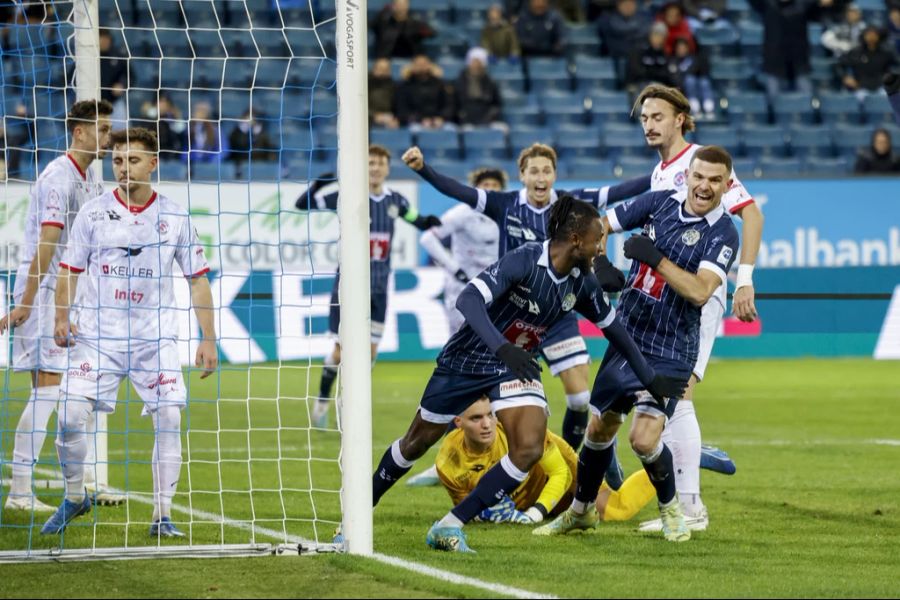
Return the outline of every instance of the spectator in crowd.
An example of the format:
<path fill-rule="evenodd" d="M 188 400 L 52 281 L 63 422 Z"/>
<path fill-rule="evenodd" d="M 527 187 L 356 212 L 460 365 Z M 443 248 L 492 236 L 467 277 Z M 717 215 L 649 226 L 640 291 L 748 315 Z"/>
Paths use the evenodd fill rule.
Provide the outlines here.
<path fill-rule="evenodd" d="M 625 67 L 629 53 L 646 41 L 651 22 L 650 16 L 639 10 L 637 0 L 616 0 L 615 10 L 598 20 L 598 31 L 607 53 L 613 60 L 616 66 L 617 78 L 622 81 L 625 74 Z"/>
<path fill-rule="evenodd" d="M 512 59 L 517 60 L 521 55 L 521 49 L 515 28 L 505 19 L 502 6 L 494 3 L 487 11 L 487 21 L 481 33 L 481 46 L 487 50 L 492 58 L 499 59 Z"/>
<path fill-rule="evenodd" d="M 612 14 L 616 7 L 617 0 L 587 0 L 586 15 L 587 20 L 592 23 L 596 23 L 600 20 L 606 18 Z"/>
<path fill-rule="evenodd" d="M 867 24 L 862 20 L 862 12 L 856 3 L 847 4 L 844 20 L 829 27 L 822 35 L 822 45 L 830 51 L 835 57 L 840 58 L 855 48 L 859 46 L 862 33 Z"/>
<path fill-rule="evenodd" d="M 725 17 L 726 9 L 726 0 L 684 0 L 684 10 L 687 15 L 687 20 L 692 30 L 694 30 L 704 27 L 715 29 L 735 30 L 734 25 Z"/>
<path fill-rule="evenodd" d="M 35 121 L 24 104 L 20 103 L 14 108 L 14 113 L 6 116 L 4 134 L 6 153 L 6 170 L 9 177 L 20 178 L 29 171 L 21 172 L 34 162 L 35 132 Z"/>
<path fill-rule="evenodd" d="M 896 54 L 900 55 L 900 5 L 896 6 L 892 6 L 889 11 L 888 16 L 887 31 L 890 36 L 891 44 Z"/>
<path fill-rule="evenodd" d="M 521 47 L 522 55 L 526 57 L 542 56 L 547 57 L 563 57 L 565 53 L 565 25 L 562 18 L 557 11 L 551 8 L 548 0 L 529 0 L 528 7 L 521 12 L 516 23 L 516 29 Z"/>
<path fill-rule="evenodd" d="M 223 148 L 221 135 L 218 121 L 214 119 L 210 102 L 201 101 L 196 103 L 193 108 L 189 129 L 189 158 L 191 162 L 217 162 L 227 153 L 227 149 Z"/>
<path fill-rule="evenodd" d="M 684 14 L 684 10 L 681 4 L 676 2 L 671 2 L 664 5 L 657 17 L 657 22 L 661 22 L 665 24 L 667 28 L 667 37 L 665 41 L 665 51 L 667 55 L 671 55 L 674 51 L 674 47 L 676 39 L 681 38 L 687 39 L 693 50 L 695 46 L 693 35 L 689 24 Z"/>
<path fill-rule="evenodd" d="M 714 94 L 709 74 L 709 62 L 702 49 L 698 47 L 694 50 L 687 38 L 678 38 L 675 43 L 674 52 L 670 60 L 674 66 L 681 81 L 681 87 L 689 100 L 693 114 L 698 115 L 702 114 L 709 119 L 714 118 L 715 106 Z"/>
<path fill-rule="evenodd" d="M 434 36 L 436 32 L 429 24 L 409 12 L 409 0 L 393 0 L 382 9 L 377 16 L 373 27 L 375 36 L 375 56 L 379 58 L 409 58 L 422 53 L 424 49 L 423 43 L 425 39 Z"/>
<path fill-rule="evenodd" d="M 110 102 L 113 106 L 113 113 L 110 118 L 114 129 L 125 128 L 128 120 L 127 109 L 125 98 L 126 90 L 129 84 L 129 62 L 118 47 L 114 45 L 112 35 L 108 29 L 100 28 L 99 36 L 101 98 Z"/>
<path fill-rule="evenodd" d="M 816 17 L 821 10 L 832 5 L 835 0 L 747 0 L 752 8 L 760 14 L 763 21 L 764 30 L 762 71 L 765 75 L 766 92 L 770 100 L 774 100 L 783 88 L 792 84 L 797 91 L 812 94 L 812 85 L 810 77 L 810 49 L 808 37 L 808 25 L 810 20 Z"/>
<path fill-rule="evenodd" d="M 880 128 L 873 132 L 870 146 L 860 151 L 857 158 L 854 170 L 855 174 L 889 174 L 900 173 L 900 157 L 893 152 L 890 133 L 886 129 Z"/>
<path fill-rule="evenodd" d="M 141 118 L 136 120 L 133 126 L 146 127 L 157 134 L 159 149 L 159 161 L 181 159 L 187 147 L 188 131 L 188 125 L 182 116 L 181 110 L 172 102 L 168 96 L 161 94 L 157 104 L 149 101 L 144 103 L 141 108 Z"/>
<path fill-rule="evenodd" d="M 839 74 L 846 89 L 855 92 L 860 99 L 864 98 L 868 93 L 880 91 L 884 74 L 889 72 L 898 64 L 897 57 L 893 50 L 883 43 L 881 31 L 877 27 L 869 26 L 864 29 L 861 38 L 861 45 L 844 55 L 838 63 Z"/>
<path fill-rule="evenodd" d="M 647 40 L 642 47 L 635 48 L 630 55 L 626 71 L 625 86 L 632 93 L 652 82 L 660 83 L 669 86 L 676 87 L 680 84 L 674 65 L 671 65 L 665 50 L 665 45 L 668 33 L 668 28 L 665 23 L 657 22 L 652 25 Z"/>
<path fill-rule="evenodd" d="M 454 89 L 455 122 L 464 126 L 483 126 L 490 125 L 500 128 L 506 128 L 500 120 L 502 107 L 501 96 L 497 85 L 490 77 L 487 71 L 488 53 L 484 48 L 476 47 L 469 50 L 466 57 L 466 67 L 457 78 Z"/>
<path fill-rule="evenodd" d="M 249 109 L 242 115 L 241 119 L 231 131 L 228 139 L 230 150 L 229 159 L 240 164 L 251 158 L 255 161 L 270 161 L 276 158 L 275 146 L 265 129 L 265 121 L 258 119 Z"/>
<path fill-rule="evenodd" d="M 375 60 L 372 70 L 369 74 L 368 81 L 368 107 L 370 124 L 374 126 L 395 129 L 399 126 L 399 121 L 394 113 L 395 101 L 397 86 L 393 79 L 391 61 L 386 58 L 380 58 Z"/>
<path fill-rule="evenodd" d="M 414 130 L 443 128 L 452 112 L 451 97 L 442 78 L 442 70 L 425 55 L 417 55 L 405 72 L 405 80 L 398 88 L 396 102 L 396 114 L 400 124 Z"/>

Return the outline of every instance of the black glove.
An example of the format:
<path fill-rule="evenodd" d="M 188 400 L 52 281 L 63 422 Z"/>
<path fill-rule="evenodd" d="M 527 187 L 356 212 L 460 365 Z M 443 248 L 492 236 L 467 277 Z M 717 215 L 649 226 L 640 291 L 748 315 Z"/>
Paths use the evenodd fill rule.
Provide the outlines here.
<path fill-rule="evenodd" d="M 465 284 L 469 282 L 469 278 L 463 269 L 458 269 L 454 274 L 454 278 L 460 282 Z"/>
<path fill-rule="evenodd" d="M 900 93 L 900 74 L 894 73 L 889 73 L 883 76 L 883 82 L 884 88 L 888 96 Z"/>
<path fill-rule="evenodd" d="M 657 400 L 661 402 L 665 398 L 681 398 L 688 383 L 688 379 L 682 379 L 656 374 L 646 390 Z"/>
<path fill-rule="evenodd" d="M 531 380 L 540 380 L 541 368 L 532 355 L 527 351 L 522 348 L 511 343 L 505 343 L 497 349 L 496 354 L 499 359 L 508 367 L 511 372 L 524 382 Z"/>
<path fill-rule="evenodd" d="M 657 269 L 664 256 L 655 246 L 654 242 L 648 236 L 642 235 L 634 235 L 624 242 L 624 253 L 626 257 L 645 263 L 653 269 Z"/>
<path fill-rule="evenodd" d="M 429 229 L 433 227 L 440 227 L 442 223 L 438 216 L 432 215 L 426 215 L 422 216 L 424 229 Z"/>
<path fill-rule="evenodd" d="M 626 279 L 623 273 L 611 263 L 606 255 L 598 255 L 593 260 L 593 271 L 604 292 L 611 293 L 621 292 L 625 288 Z"/>

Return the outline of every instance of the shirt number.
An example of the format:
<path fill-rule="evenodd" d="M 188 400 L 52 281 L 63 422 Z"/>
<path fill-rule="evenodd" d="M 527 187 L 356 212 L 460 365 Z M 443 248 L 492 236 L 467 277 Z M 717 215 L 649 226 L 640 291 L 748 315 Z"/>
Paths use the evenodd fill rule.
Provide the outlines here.
<path fill-rule="evenodd" d="M 656 272 L 647 265 L 642 262 L 632 287 L 656 300 L 660 300 L 666 283 L 664 279 Z"/>

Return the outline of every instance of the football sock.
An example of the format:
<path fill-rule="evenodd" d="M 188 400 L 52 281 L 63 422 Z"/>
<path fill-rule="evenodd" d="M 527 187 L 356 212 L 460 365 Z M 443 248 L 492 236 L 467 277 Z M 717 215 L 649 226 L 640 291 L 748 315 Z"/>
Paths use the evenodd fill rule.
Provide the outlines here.
<path fill-rule="evenodd" d="M 38 459 L 47 434 L 47 428 L 50 416 L 56 408 L 59 395 L 59 386 L 45 386 L 32 389 L 28 402 L 22 412 L 16 429 L 14 445 L 12 469 L 12 478 L 10 490 L 10 495 L 30 495 L 32 491 L 32 469 Z"/>
<path fill-rule="evenodd" d="M 522 471 L 514 465 L 507 454 L 480 479 L 474 490 L 455 507 L 451 510 L 452 514 L 464 524 L 472 520 L 485 509 L 496 504 L 508 493 L 516 489 L 527 476 L 527 472 Z"/>
<path fill-rule="evenodd" d="M 320 383 L 319 402 L 328 402 L 331 397 L 333 385 L 338 375 L 338 369 L 331 353 L 325 357 Z"/>
<path fill-rule="evenodd" d="M 686 511 L 693 515 L 703 507 L 699 500 L 700 486 L 701 434 L 693 402 L 683 399 L 678 401 L 672 417 L 669 419 L 663 434 L 663 440 L 672 453 L 676 488 Z"/>
<path fill-rule="evenodd" d="M 603 517 L 603 521 L 625 521 L 634 518 L 656 495 L 656 489 L 652 484 L 646 471 L 642 469 L 631 474 L 624 482 L 619 491 L 611 491 L 605 509 Z"/>
<path fill-rule="evenodd" d="M 152 465 L 154 500 L 153 521 L 157 520 L 163 517 L 171 517 L 171 509 L 172 501 L 177 489 L 182 462 L 181 433 L 181 413 L 178 406 L 164 406 L 152 413 L 155 435 L 155 440 L 152 458 Z"/>
<path fill-rule="evenodd" d="M 648 455 L 638 455 L 655 489 L 660 505 L 665 505 L 672 501 L 676 493 L 672 454 L 666 445 L 660 440 L 658 446 Z"/>
<path fill-rule="evenodd" d="M 607 442 L 593 442 L 587 439 L 584 440 L 584 445 L 579 453 L 577 472 L 577 485 L 574 500 L 572 504 L 572 510 L 578 514 L 584 514 L 589 506 L 594 503 L 601 483 L 613 457 L 614 449 L 614 439 Z"/>
<path fill-rule="evenodd" d="M 84 498 L 84 484 L 85 460 L 87 452 L 86 426 L 89 414 L 94 409 L 92 401 L 85 397 L 70 394 L 60 402 L 58 413 L 58 432 L 56 442 L 59 460 L 65 481 L 66 489 L 66 498 L 73 502 L 82 502 Z"/>
<path fill-rule="evenodd" d="M 400 451 L 400 441 L 398 438 L 385 452 L 373 476 L 373 506 L 377 505 L 381 497 L 404 475 L 413 467 L 415 461 L 409 461 L 404 458 Z"/>
<path fill-rule="evenodd" d="M 562 437 L 573 449 L 577 451 L 582 443 L 590 415 L 589 406 L 590 394 L 587 390 L 576 394 L 566 394 L 567 408 L 564 416 L 562 428 Z"/>

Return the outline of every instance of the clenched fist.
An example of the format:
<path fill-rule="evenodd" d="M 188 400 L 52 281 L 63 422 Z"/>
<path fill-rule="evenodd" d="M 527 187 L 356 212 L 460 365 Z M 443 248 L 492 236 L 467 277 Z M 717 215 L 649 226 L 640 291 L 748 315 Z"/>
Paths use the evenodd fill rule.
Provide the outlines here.
<path fill-rule="evenodd" d="M 414 146 L 408 149 L 401 157 L 404 163 L 412 169 L 418 171 L 424 167 L 424 157 L 420 147 Z"/>

